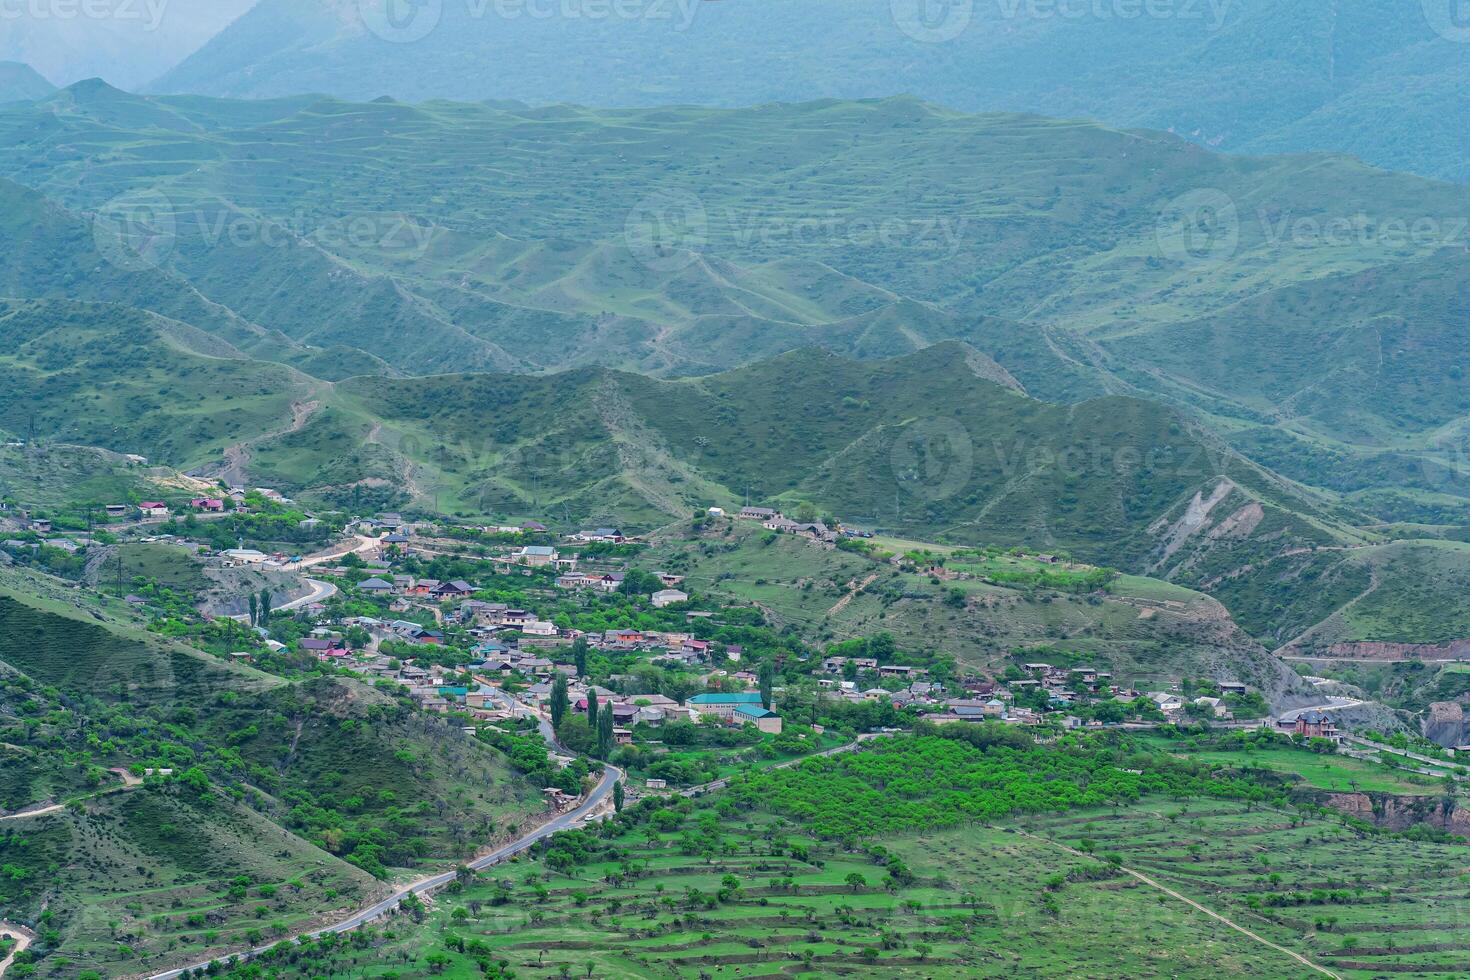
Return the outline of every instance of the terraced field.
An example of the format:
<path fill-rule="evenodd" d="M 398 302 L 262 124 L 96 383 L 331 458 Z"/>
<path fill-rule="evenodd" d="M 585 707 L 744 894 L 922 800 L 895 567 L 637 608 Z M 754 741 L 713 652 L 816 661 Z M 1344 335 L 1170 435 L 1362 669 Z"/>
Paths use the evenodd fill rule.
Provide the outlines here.
<path fill-rule="evenodd" d="M 1176 804 L 1043 819 L 1030 823 L 1034 832 L 1071 847 L 1088 846 L 1123 854 L 1127 866 L 1227 917 L 1269 941 L 1296 952 L 1345 978 L 1466 976 L 1470 971 L 1470 881 L 1463 847 L 1360 835 L 1332 821 L 1214 802 L 1192 806 Z"/>
<path fill-rule="evenodd" d="M 1099 864 L 1003 830 L 975 828 L 884 841 L 915 873 L 911 884 L 890 889 L 872 856 L 804 837 L 767 816 L 742 824 L 720 823 L 715 853 L 689 853 L 713 815 L 707 812 L 669 830 L 627 836 L 623 858 L 558 874 L 542 862 L 507 866 L 456 895 L 443 896 L 425 929 L 389 928 L 396 935 L 370 955 L 342 954 L 332 968 L 353 977 L 480 977 L 477 958 L 535 976 L 774 978 L 784 976 L 1158 977 L 1295 976 L 1283 958 L 1176 901 L 1161 902 L 1153 891 L 1115 874 L 1050 890 L 1044 881 Z M 1060 897 L 1059 912 L 1047 899 Z"/>

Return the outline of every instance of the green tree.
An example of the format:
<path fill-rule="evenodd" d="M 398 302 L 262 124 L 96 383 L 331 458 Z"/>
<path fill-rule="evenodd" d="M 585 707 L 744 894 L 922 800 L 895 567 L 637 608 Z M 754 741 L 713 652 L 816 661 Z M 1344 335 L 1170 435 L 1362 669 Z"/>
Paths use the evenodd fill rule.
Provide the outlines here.
<path fill-rule="evenodd" d="M 600 709 L 599 700 L 596 694 L 589 691 L 588 697 L 587 718 L 589 726 L 596 730 L 599 719 L 598 715 Z"/>
<path fill-rule="evenodd" d="M 272 595 L 269 589 L 262 589 L 260 593 L 259 604 L 259 620 L 257 625 L 268 628 L 272 610 Z"/>
<path fill-rule="evenodd" d="M 765 661 L 760 664 L 758 675 L 759 681 L 759 687 L 763 708 L 771 709 L 774 677 L 774 665 L 769 661 Z"/>
<path fill-rule="evenodd" d="M 571 652 L 576 671 L 578 677 L 585 677 L 589 645 L 585 637 L 578 637 L 573 643 Z"/>
<path fill-rule="evenodd" d="M 597 735 L 596 751 L 599 758 L 606 759 L 611 755 L 614 743 L 614 720 L 613 713 L 610 709 L 601 713 L 599 717 L 596 729 Z"/>
<path fill-rule="evenodd" d="M 558 673 L 552 684 L 550 703 L 551 720 L 553 728 L 560 729 L 570 710 L 570 704 L 568 694 L 568 684 L 565 675 Z"/>
<path fill-rule="evenodd" d="M 252 626 L 257 626 L 259 622 L 258 607 L 258 598 L 256 594 L 252 592 L 248 597 L 249 621 Z"/>
<path fill-rule="evenodd" d="M 624 806 L 625 794 L 622 781 L 620 780 L 614 784 L 613 791 L 613 801 L 616 812 L 621 812 Z"/>

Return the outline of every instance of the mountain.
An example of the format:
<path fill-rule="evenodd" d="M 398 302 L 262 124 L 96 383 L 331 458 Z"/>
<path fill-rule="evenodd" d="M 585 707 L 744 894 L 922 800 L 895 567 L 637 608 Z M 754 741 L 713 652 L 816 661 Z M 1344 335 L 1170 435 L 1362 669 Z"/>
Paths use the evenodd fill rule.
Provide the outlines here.
<path fill-rule="evenodd" d="M 1342 151 L 1385 166 L 1458 180 L 1469 178 L 1463 93 L 1470 62 L 1447 4 L 1418 4 L 1403 0 L 1354 0 L 1334 4 L 1268 0 L 1166 5 L 1129 15 L 1116 5 L 1070 8 L 994 0 L 930 7 L 911 0 L 792 0 L 638 3 L 610 12 L 537 16 L 521 5 L 426 4 L 406 19 L 389 21 L 383 8 L 330 0 L 264 0 L 154 85 L 156 91 L 257 98 L 319 92 L 362 102 L 385 94 L 403 100 L 507 100 L 611 106 L 690 104 L 729 107 L 826 97 L 841 99 L 879 98 L 904 93 L 967 111 L 1022 111 L 1178 132 L 1206 146 L 1254 152 Z"/>
<path fill-rule="evenodd" d="M 671 378 L 714 374 L 812 345 L 856 358 L 885 358 L 954 339 L 986 354 L 1030 395 L 1067 405 L 1113 393 L 1164 400 L 1189 413 L 1246 455 L 1295 479 L 1343 494 L 1384 519 L 1460 523 L 1470 484 L 1462 433 L 1470 427 L 1454 378 L 1465 369 L 1463 273 L 1470 191 L 1327 156 L 1224 157 L 1169 135 L 1006 115 L 970 116 L 907 99 L 763 106 L 746 110 L 530 108 L 514 105 L 347 103 L 309 95 L 262 102 L 130 95 L 96 82 L 0 111 L 0 189 L 13 203 L 0 262 L 5 291 L 20 298 L 90 299 L 132 305 L 217 335 L 238 351 L 332 381 L 357 375 L 546 372 L 601 366 Z"/>
<path fill-rule="evenodd" d="M 27 810 L 48 799 L 72 800 L 68 806 L 5 822 L 0 834 L 8 871 L 0 883 L 0 899 L 17 920 L 33 922 L 46 910 L 47 946 L 74 953 L 68 967 L 110 974 L 153 972 L 298 928 L 378 895 L 389 869 L 450 865 L 538 809 L 539 792 L 511 771 L 503 755 L 406 702 L 355 681 L 327 677 L 293 683 L 142 631 L 119 601 L 68 588 L 38 575 L 0 568 L 0 616 L 7 625 L 0 643 L 1 807 Z M 118 770 L 169 769 L 178 777 L 118 778 Z"/>
<path fill-rule="evenodd" d="M 29 3 L 7 6 L 0 38 L 0 59 L 29 63 L 45 76 L 66 85 L 85 78 L 100 76 L 117 85 L 130 88 L 141 86 L 176 65 L 247 10 L 255 0 L 210 0 L 206 3 L 173 4 L 163 0 L 116 0 L 82 5 Z"/>
<path fill-rule="evenodd" d="M 0 61 L 0 103 L 40 100 L 54 93 L 57 89 L 29 65 L 16 62 Z"/>

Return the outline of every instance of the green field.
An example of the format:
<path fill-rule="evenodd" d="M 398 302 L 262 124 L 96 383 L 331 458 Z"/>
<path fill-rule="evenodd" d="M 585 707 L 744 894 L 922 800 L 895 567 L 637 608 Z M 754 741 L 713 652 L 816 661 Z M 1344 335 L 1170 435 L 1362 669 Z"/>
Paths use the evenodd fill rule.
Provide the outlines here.
<path fill-rule="evenodd" d="M 559 836 L 530 860 L 515 860 L 446 890 L 429 909 L 396 919 L 348 949 L 315 944 L 262 963 L 267 978 L 314 972 L 361 978 L 444 976 L 467 979 L 499 968 L 536 975 L 617 977 L 952 976 L 1304 977 L 1312 973 L 1293 953 L 1347 977 L 1452 975 L 1470 963 L 1470 909 L 1459 846 L 1375 835 L 1276 801 L 1247 802 L 1194 795 L 1185 784 L 1106 807 L 1029 804 L 1028 779 L 994 780 L 976 799 L 1029 812 L 928 830 L 903 829 L 921 787 L 1007 767 L 1010 750 L 939 752 L 932 740 L 878 745 L 876 758 L 817 762 L 695 801 L 647 800 L 598 830 Z M 841 825 L 854 805 L 873 818 L 867 831 L 842 842 L 816 835 L 800 810 Z M 882 761 L 915 763 L 917 751 L 935 769 L 899 772 Z M 856 774 L 868 787 L 889 784 L 872 796 L 852 785 Z M 1134 756 L 1147 772 L 1164 763 Z"/>
<path fill-rule="evenodd" d="M 1139 736 L 1140 742 L 1155 750 L 1172 752 L 1193 760 L 1249 770 L 1258 769 L 1299 776 L 1306 786 L 1333 792 L 1369 792 L 1423 796 L 1429 796 L 1444 792 L 1440 779 L 1396 770 L 1390 767 L 1341 755 L 1325 755 L 1297 748 L 1256 747 L 1239 750 L 1198 748 L 1179 741 L 1160 737 Z"/>

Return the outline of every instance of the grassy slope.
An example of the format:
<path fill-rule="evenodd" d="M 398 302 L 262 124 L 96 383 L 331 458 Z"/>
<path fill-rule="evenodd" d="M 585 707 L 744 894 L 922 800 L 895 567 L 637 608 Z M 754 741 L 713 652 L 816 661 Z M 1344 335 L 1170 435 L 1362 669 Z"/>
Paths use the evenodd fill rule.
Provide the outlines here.
<path fill-rule="evenodd" d="M 1122 576 L 1102 595 L 1069 595 L 1043 590 L 1005 588 L 976 581 L 933 584 L 929 578 L 789 536 L 767 543 L 764 531 L 739 524 L 729 536 L 716 531 L 693 543 L 673 534 L 645 559 L 649 567 L 686 573 L 693 587 L 758 604 L 778 622 L 796 625 L 810 640 L 831 641 L 889 631 L 903 648 L 941 650 L 975 666 L 999 669 L 1014 648 L 1054 645 L 1115 673 L 1118 681 L 1145 687 L 1194 672 L 1229 679 L 1244 679 L 1274 696 L 1298 686 L 1294 678 L 1238 629 L 1219 605 L 1204 595 L 1151 579 Z M 966 592 L 966 605 L 957 608 L 944 600 L 955 587 Z"/>
<path fill-rule="evenodd" d="M 212 804 L 184 791 L 149 788 L 97 796 L 74 813 L 26 820 L 25 836 L 6 840 L 6 853 L 27 873 L 9 883 L 14 914 L 29 919 L 48 898 L 63 915 L 62 951 L 111 970 L 127 970 L 119 943 L 175 959 L 243 941 L 246 931 L 280 921 L 290 926 L 327 909 L 356 905 L 372 888 L 372 879 L 323 848 L 338 849 L 342 840 L 310 814 L 313 808 L 336 808 L 358 824 L 392 827 L 383 860 L 438 863 L 463 858 L 541 808 L 536 790 L 511 773 L 502 756 L 439 719 L 431 719 L 359 683 L 327 679 L 295 684 L 157 638 L 99 612 L 117 604 L 73 589 L 50 591 L 40 576 L 8 572 L 0 585 L 1 663 L 38 683 L 46 712 L 62 697 L 75 715 L 118 703 L 164 714 L 185 725 L 196 747 L 230 746 L 251 810 L 214 795 Z M 28 804 L 75 787 L 68 770 L 32 766 L 23 779 L 7 772 L 5 804 Z M 262 902 L 211 895 L 242 873 L 261 885 L 300 876 L 310 883 L 302 892 L 283 888 L 260 922 L 252 911 Z M 56 854 L 91 854 L 55 879 Z M 95 763 L 127 766 L 148 760 L 114 757 L 103 745 Z M 193 910 L 208 915 L 213 940 L 185 921 Z M 110 922 L 122 918 L 124 937 L 114 941 Z"/>

